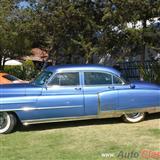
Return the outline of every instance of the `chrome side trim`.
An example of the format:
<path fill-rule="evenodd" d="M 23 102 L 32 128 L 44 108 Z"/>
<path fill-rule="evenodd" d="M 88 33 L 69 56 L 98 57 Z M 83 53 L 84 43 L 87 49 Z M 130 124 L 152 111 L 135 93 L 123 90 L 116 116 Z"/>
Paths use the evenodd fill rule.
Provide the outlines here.
<path fill-rule="evenodd" d="M 24 120 L 21 122 L 25 125 L 34 124 L 45 123 L 56 122 L 71 121 L 80 120 L 97 119 L 109 118 L 116 117 L 120 117 L 125 114 L 128 113 L 140 112 L 144 112 L 153 113 L 160 112 L 160 106 L 158 107 L 142 108 L 132 109 L 124 110 L 120 110 L 104 111 L 99 113 L 99 115 L 82 116 L 78 117 L 67 117 L 55 118 L 39 119 L 28 120 Z"/>
<path fill-rule="evenodd" d="M 85 116 L 75 117 L 68 117 L 54 118 L 43 119 L 29 120 L 24 120 L 22 121 L 23 125 L 37 124 L 44 123 L 59 122 L 69 121 L 82 120 L 93 119 L 97 119 L 97 116 L 93 115 L 89 116 Z"/>
<path fill-rule="evenodd" d="M 123 113 L 128 113 L 141 112 L 153 113 L 160 112 L 160 106 L 156 106 L 154 107 L 148 107 L 142 108 L 128 109 L 123 111 L 122 113 L 125 114 Z"/>
<path fill-rule="evenodd" d="M 107 118 L 115 117 L 119 117 L 125 114 L 131 113 L 142 112 L 153 113 L 160 112 L 160 106 L 155 106 L 157 107 L 140 108 L 130 109 L 120 110 L 116 110 L 106 111 L 108 112 L 104 111 L 100 112 L 101 119 L 102 117 L 105 118 L 106 118 L 107 115 Z"/>
<path fill-rule="evenodd" d="M 37 107 L 25 107 L 16 109 L 12 108 L 14 109 L 0 109 L 0 112 L 4 112 L 15 111 L 26 111 L 41 110 L 46 110 L 55 109 L 59 109 L 74 108 L 83 108 L 83 105 L 78 105 L 74 106 L 64 106 L 50 107 L 42 107 L 44 108 L 40 107 L 39 108 Z"/>

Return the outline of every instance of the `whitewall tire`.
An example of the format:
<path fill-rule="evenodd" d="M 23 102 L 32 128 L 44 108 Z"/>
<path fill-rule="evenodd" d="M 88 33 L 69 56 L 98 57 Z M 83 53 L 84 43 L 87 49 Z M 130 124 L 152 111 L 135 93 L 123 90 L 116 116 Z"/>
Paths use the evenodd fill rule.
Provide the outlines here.
<path fill-rule="evenodd" d="M 5 112 L 0 112 L 0 134 L 6 134 L 12 132 L 17 122 L 16 118 L 13 114 Z"/>
<path fill-rule="evenodd" d="M 145 117 L 145 113 L 141 113 L 140 112 L 136 113 L 127 113 L 123 115 L 123 120 L 126 122 L 134 123 L 142 121 Z"/>

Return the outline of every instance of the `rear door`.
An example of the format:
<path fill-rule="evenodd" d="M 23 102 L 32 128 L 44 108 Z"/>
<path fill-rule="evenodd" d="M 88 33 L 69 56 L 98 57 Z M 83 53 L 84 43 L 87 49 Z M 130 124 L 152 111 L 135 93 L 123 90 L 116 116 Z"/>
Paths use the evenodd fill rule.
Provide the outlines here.
<path fill-rule="evenodd" d="M 116 109 L 118 105 L 118 93 L 113 84 L 113 76 L 111 73 L 94 71 L 83 72 L 84 80 L 84 90 L 85 108 L 85 114 L 88 115 L 95 115 L 100 114 L 100 112 L 110 111 Z"/>

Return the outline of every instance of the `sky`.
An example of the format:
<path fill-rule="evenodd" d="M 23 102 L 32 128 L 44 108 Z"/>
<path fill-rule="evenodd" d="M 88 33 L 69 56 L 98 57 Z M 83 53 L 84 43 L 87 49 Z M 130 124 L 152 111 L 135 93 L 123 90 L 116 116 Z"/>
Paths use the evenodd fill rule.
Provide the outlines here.
<path fill-rule="evenodd" d="M 20 3 L 19 6 L 23 8 L 25 8 L 29 6 L 28 2 L 24 1 Z"/>

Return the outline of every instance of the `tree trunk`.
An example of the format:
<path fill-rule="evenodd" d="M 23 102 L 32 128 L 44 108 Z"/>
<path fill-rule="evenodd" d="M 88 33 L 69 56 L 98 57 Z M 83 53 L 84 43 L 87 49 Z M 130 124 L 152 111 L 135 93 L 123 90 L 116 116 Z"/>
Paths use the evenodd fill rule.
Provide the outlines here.
<path fill-rule="evenodd" d="M 48 57 L 44 62 L 43 66 L 41 70 L 44 70 L 47 66 L 49 58 L 50 59 L 52 59 L 52 64 L 53 62 L 53 57 L 56 53 L 56 50 L 52 49 L 54 48 L 51 48 L 48 53 Z M 53 52 L 53 56 L 52 54 Z"/>
<path fill-rule="evenodd" d="M 145 39 L 144 38 L 144 34 L 145 30 L 147 27 L 147 20 L 145 19 L 143 20 L 142 21 L 142 25 L 143 29 L 142 36 L 142 42 L 141 55 L 141 66 L 144 71 L 145 69 L 145 64 L 144 66 L 145 59 L 146 45 Z M 140 75 L 140 80 L 144 81 L 142 80 L 144 80 L 144 76 L 141 72 Z"/>
<path fill-rule="evenodd" d="M 142 51 L 141 56 L 141 62 L 144 63 L 145 59 L 146 45 L 145 39 L 144 38 L 144 34 L 145 30 L 147 27 L 147 20 L 145 19 L 143 20 L 142 21 L 143 32 L 142 35 L 143 33 L 142 38 L 142 49 L 141 53 Z"/>
<path fill-rule="evenodd" d="M 0 72 L 2 69 L 2 56 L 0 54 Z"/>
<path fill-rule="evenodd" d="M 4 69 L 5 62 L 5 58 L 2 56 L 0 56 L 0 71 L 3 71 Z"/>
<path fill-rule="evenodd" d="M 142 65 L 144 63 L 145 59 L 145 52 L 146 44 L 143 44 L 142 47 L 141 55 L 141 59 Z"/>

